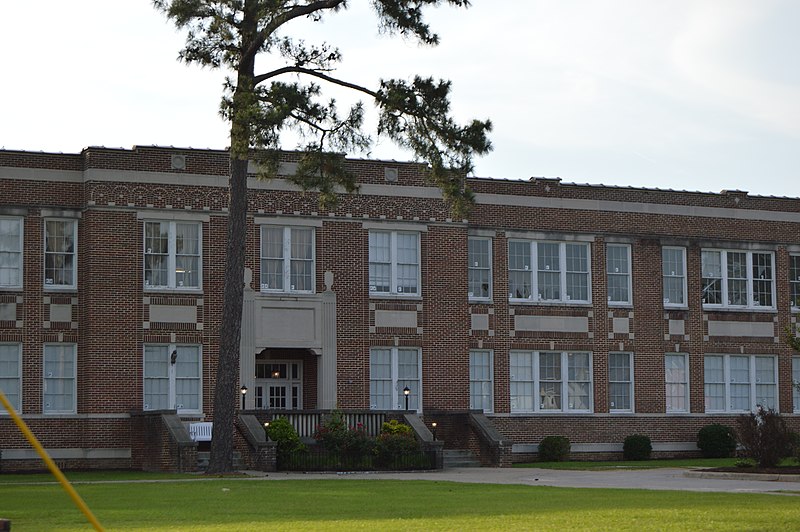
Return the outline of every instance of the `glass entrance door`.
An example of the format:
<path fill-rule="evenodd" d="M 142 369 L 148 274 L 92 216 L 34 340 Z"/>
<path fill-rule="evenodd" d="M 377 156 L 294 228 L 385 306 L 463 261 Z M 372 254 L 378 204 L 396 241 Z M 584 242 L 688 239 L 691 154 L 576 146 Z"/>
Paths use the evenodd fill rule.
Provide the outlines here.
<path fill-rule="evenodd" d="M 256 360 L 256 394 L 255 398 L 256 408 L 263 409 L 290 410 L 302 409 L 302 363 L 294 361 L 262 361 Z"/>

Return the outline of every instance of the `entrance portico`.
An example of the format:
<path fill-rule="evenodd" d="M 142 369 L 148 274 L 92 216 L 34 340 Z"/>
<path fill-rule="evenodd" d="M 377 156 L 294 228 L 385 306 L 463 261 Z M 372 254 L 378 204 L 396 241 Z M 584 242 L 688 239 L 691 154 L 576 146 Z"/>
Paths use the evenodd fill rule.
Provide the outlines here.
<path fill-rule="evenodd" d="M 240 384 L 253 391 L 245 396 L 245 408 L 304 409 L 333 409 L 336 405 L 336 295 L 332 290 L 333 272 L 324 272 L 325 290 L 322 294 L 294 295 L 268 295 L 252 290 L 252 271 L 246 268 L 240 354 Z"/>

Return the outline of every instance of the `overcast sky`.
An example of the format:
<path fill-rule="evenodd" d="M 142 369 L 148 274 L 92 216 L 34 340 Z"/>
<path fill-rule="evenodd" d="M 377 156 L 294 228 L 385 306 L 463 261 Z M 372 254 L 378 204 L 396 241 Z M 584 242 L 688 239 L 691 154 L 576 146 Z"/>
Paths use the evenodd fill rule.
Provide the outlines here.
<path fill-rule="evenodd" d="M 348 11 L 327 16 L 323 25 L 298 20 L 291 33 L 310 42 L 326 41 L 340 47 L 344 60 L 338 76 L 366 86 L 375 86 L 380 78 L 407 78 L 417 73 L 453 80 L 453 109 L 458 119 L 491 118 L 494 152 L 476 161 L 476 176 L 527 180 L 531 176 L 559 177 L 568 182 L 710 191 L 737 189 L 763 195 L 800 197 L 800 0 L 474 0 L 471 9 L 442 8 L 428 11 L 428 19 L 441 38 L 441 45 L 433 48 L 379 34 L 367 0 L 351 0 Z M 0 48 L 4 53 L 0 81 L 0 148 L 75 153 L 87 146 L 131 147 L 138 144 L 222 149 L 228 145 L 228 129 L 217 114 L 224 72 L 204 70 L 175 60 L 185 38 L 146 0 L 39 0 L 35 2 L 4 2 Z M 407 160 L 412 157 L 385 140 L 377 143 L 370 157 Z M 264 70 L 276 64 L 263 62 Z"/>

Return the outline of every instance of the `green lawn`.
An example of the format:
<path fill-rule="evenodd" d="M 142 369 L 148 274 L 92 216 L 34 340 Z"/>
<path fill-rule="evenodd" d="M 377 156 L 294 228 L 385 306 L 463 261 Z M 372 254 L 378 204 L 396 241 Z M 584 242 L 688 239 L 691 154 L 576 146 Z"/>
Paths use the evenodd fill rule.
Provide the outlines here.
<path fill-rule="evenodd" d="M 234 478 L 195 482 L 83 484 L 77 489 L 107 530 L 191 530 L 195 532 L 245 530 L 553 530 L 800 530 L 800 499 L 794 496 L 596 489 L 572 489 L 510 485 L 466 484 L 437 481 L 333 480 L 246 480 Z M 0 516 L 11 519 L 13 531 L 87 530 L 87 523 L 58 485 L 26 485 L 0 483 Z"/>

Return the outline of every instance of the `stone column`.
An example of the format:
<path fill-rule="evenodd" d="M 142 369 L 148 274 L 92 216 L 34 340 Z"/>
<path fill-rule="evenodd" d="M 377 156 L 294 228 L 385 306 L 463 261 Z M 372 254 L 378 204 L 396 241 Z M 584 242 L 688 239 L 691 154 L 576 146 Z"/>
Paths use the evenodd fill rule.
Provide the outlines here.
<path fill-rule="evenodd" d="M 251 286 L 253 275 L 251 268 L 245 268 L 243 302 L 240 349 L 240 386 L 245 386 L 249 389 L 246 398 L 246 409 L 252 409 L 255 405 L 255 313 L 255 293 Z"/>
<path fill-rule="evenodd" d="M 337 407 L 337 354 L 336 307 L 336 295 L 332 290 L 334 276 L 332 271 L 326 271 L 324 275 L 325 290 L 322 295 L 322 311 L 321 315 L 322 327 L 322 353 L 318 365 L 318 408 L 325 409 L 332 409 Z"/>

